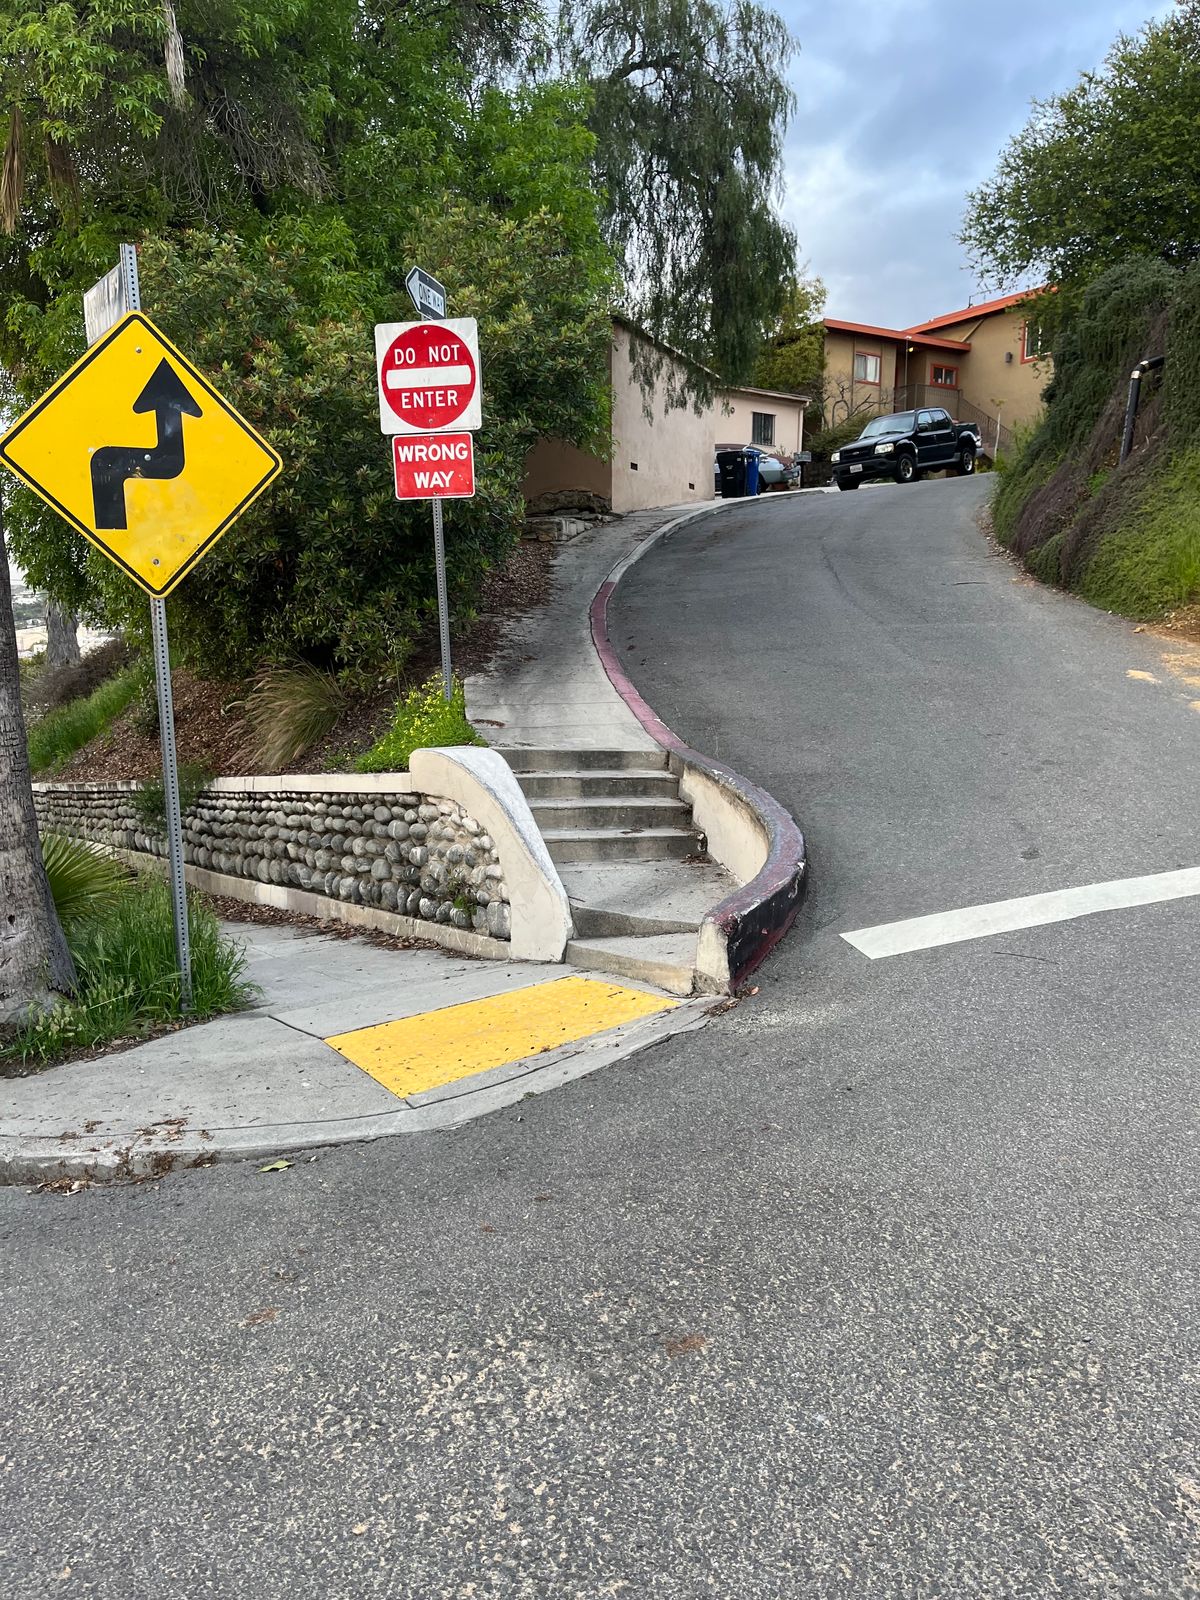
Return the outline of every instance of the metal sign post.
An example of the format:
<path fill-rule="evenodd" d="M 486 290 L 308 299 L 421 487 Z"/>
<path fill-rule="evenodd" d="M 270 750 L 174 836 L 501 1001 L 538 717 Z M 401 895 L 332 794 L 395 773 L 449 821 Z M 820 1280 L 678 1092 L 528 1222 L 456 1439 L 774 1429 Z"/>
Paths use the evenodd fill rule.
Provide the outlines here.
<path fill-rule="evenodd" d="M 185 1014 L 192 1009 L 193 993 L 189 928 L 173 706 L 173 699 L 165 598 L 150 598 L 150 609 L 163 775 L 163 788 L 175 945 L 180 978 L 180 1008 Z M 128 311 L 141 311 L 140 290 L 136 249 L 129 245 L 121 245 L 119 267 Z"/>
<path fill-rule="evenodd" d="M 136 249 L 122 244 L 118 266 L 83 296 L 89 349 L 0 439 L 0 461 L 149 596 L 163 765 L 164 805 L 182 1010 L 190 1010 L 193 997 L 165 598 L 282 470 L 282 458 L 141 311 Z"/>
<path fill-rule="evenodd" d="M 453 428 L 475 430 L 481 426 L 481 384 L 476 320 L 450 318 L 445 286 L 419 267 L 412 267 L 405 280 L 422 321 L 414 323 L 377 324 L 375 328 L 376 368 L 382 432 L 393 435 L 442 434 Z M 443 692 L 447 703 L 453 698 L 453 684 L 442 497 L 463 498 L 474 492 L 472 450 L 469 489 L 452 470 L 421 473 L 426 482 L 418 485 L 415 472 L 411 482 L 432 500 L 434 545 Z M 398 498 L 418 498 L 411 492 L 402 492 L 400 455 L 396 456 Z M 438 460 L 444 470 L 450 464 Z"/>
<path fill-rule="evenodd" d="M 447 578 L 443 529 L 443 516 L 441 498 L 434 497 L 432 503 L 437 596 L 439 616 L 439 627 L 444 699 L 449 703 L 453 697 L 453 684 L 448 606 Z"/>
<path fill-rule="evenodd" d="M 186 1013 L 192 1009 L 192 978 L 181 816 L 165 599 L 152 598 L 150 606 L 163 772 L 163 785 L 175 943 L 180 979 L 181 1010 Z"/>

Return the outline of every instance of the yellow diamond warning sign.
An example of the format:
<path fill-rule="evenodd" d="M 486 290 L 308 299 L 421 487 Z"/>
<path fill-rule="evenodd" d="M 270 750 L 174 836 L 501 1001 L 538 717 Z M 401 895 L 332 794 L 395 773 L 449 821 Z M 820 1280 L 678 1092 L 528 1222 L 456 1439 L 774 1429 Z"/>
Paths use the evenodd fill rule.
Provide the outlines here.
<path fill-rule="evenodd" d="M 0 439 L 0 460 L 153 597 L 166 595 L 281 471 L 281 458 L 140 311 L 124 317 Z"/>

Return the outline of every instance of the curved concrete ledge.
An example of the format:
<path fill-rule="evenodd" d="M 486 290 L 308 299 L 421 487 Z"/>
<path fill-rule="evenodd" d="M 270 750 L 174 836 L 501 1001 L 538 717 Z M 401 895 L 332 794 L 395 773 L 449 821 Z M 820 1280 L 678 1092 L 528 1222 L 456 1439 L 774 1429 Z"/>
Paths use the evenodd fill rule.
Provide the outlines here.
<path fill-rule="evenodd" d="M 735 990 L 789 929 L 798 912 L 807 887 L 808 865 L 804 835 L 791 816 L 774 798 L 723 763 L 692 750 L 653 711 L 624 672 L 609 638 L 608 606 L 623 575 L 657 540 L 696 518 L 691 513 L 665 525 L 614 569 L 592 599 L 590 618 L 593 643 L 611 684 L 646 731 L 669 753 L 672 769 L 680 775 L 680 795 L 692 805 L 695 819 L 708 838 L 710 853 L 744 884 L 706 914 L 698 937 L 697 974 L 702 983 L 720 990 Z"/>
<path fill-rule="evenodd" d="M 466 746 L 413 751 L 408 770 L 415 789 L 457 802 L 489 832 L 499 853 L 510 898 L 511 923 L 509 959 L 560 962 L 573 931 L 569 900 L 524 795 L 505 759 L 489 748 Z"/>

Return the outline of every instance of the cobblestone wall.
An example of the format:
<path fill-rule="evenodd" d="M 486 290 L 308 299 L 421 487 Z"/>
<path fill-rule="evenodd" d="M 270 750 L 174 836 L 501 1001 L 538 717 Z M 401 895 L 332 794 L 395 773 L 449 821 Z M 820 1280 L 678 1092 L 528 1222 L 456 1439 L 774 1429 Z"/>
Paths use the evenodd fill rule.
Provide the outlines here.
<path fill-rule="evenodd" d="M 434 797 L 402 792 L 238 789 L 227 780 L 203 792 L 184 818 L 185 861 L 221 874 L 297 888 L 335 900 L 365 905 L 506 940 L 511 930 L 509 896 L 495 842 L 460 805 Z M 41 831 L 75 835 L 116 849 L 166 856 L 166 839 L 143 820 L 136 804 L 138 785 L 36 784 L 35 797 Z"/>

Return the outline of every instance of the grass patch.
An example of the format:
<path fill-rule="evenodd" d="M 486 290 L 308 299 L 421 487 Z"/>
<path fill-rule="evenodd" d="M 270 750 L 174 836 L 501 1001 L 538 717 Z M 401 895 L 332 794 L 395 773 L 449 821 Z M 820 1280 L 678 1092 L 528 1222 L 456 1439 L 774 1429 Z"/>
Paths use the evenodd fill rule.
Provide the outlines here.
<path fill-rule="evenodd" d="M 391 727 L 356 764 L 356 770 L 363 772 L 405 771 L 415 749 L 485 744 L 468 721 L 465 710 L 465 687 L 460 681 L 455 684 L 453 698 L 448 703 L 444 698 L 441 676 L 437 675 L 407 693 L 398 703 Z"/>
<path fill-rule="evenodd" d="M 1030 551 L 1025 559 L 1025 565 L 1029 571 L 1043 582 L 1054 585 L 1061 585 L 1062 580 L 1061 563 L 1062 551 L 1065 535 L 1059 531 L 1043 544 Z"/>
<path fill-rule="evenodd" d="M 1175 606 L 1185 605 L 1200 594 L 1200 447 L 1192 447 L 1166 461 L 1137 501 L 1122 508 L 1120 529 L 1105 533 L 1078 581 L 1080 591 L 1091 604 L 1135 618 L 1152 618 Z"/>
<path fill-rule="evenodd" d="M 27 739 L 31 769 L 36 774 L 54 773 L 66 765 L 70 758 L 108 728 L 130 705 L 138 691 L 138 678 L 135 669 L 125 669 L 101 684 L 89 694 L 52 710 L 29 728 Z"/>
<path fill-rule="evenodd" d="M 1059 458 L 1045 448 L 1040 433 L 1040 425 L 1037 421 L 1016 430 L 1011 451 L 1002 454 L 996 462 L 998 485 L 992 504 L 993 529 L 999 543 L 1007 547 L 1013 543 L 1018 522 L 1027 502 L 1035 492 L 1050 480 L 1059 463 Z"/>
<path fill-rule="evenodd" d="M 251 728 L 255 758 L 270 770 L 279 770 L 298 759 L 333 730 L 347 706 L 346 692 L 334 675 L 305 662 L 291 666 L 266 668 L 261 672 L 245 703 L 245 714 Z"/>
<path fill-rule="evenodd" d="M 84 915 L 66 929 L 79 981 L 78 995 L 26 1025 L 0 1049 L 0 1067 L 44 1065 L 70 1053 L 120 1041 L 134 1042 L 163 1025 L 178 1021 L 180 997 L 169 888 L 160 878 L 146 876 L 131 879 L 102 914 Z M 204 904 L 190 899 L 189 914 L 193 979 L 193 1020 L 202 1020 L 246 1006 L 255 992 L 245 979 L 245 952 L 222 935 L 216 917 Z"/>

